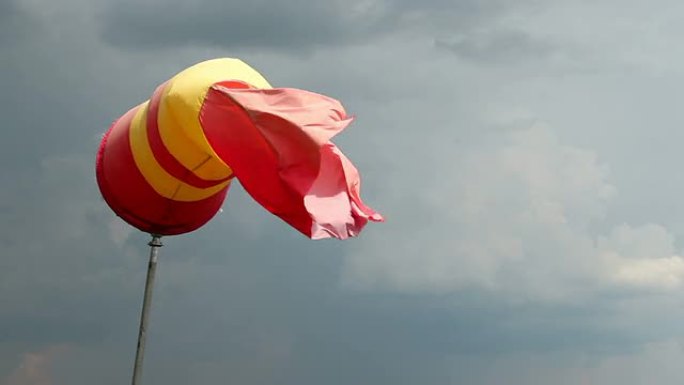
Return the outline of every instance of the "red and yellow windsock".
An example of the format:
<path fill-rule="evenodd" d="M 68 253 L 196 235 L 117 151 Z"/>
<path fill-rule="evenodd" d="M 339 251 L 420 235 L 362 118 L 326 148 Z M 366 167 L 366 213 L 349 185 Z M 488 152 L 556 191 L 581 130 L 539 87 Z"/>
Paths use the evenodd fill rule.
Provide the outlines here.
<path fill-rule="evenodd" d="M 255 70 L 238 59 L 216 59 L 200 63 L 184 70 L 157 88 L 149 100 L 131 109 L 113 124 L 103 138 L 97 155 L 96 176 L 102 195 L 114 212 L 134 227 L 153 234 L 170 235 L 194 231 L 213 217 L 222 205 L 232 179 L 237 178 L 246 190 L 257 202 L 307 236 L 314 239 L 333 237 L 342 239 L 357 235 L 369 220 L 382 221 L 382 217 L 360 200 L 360 176 L 353 165 L 330 140 L 351 122 L 340 102 L 323 95 L 291 88 L 274 88 Z"/>

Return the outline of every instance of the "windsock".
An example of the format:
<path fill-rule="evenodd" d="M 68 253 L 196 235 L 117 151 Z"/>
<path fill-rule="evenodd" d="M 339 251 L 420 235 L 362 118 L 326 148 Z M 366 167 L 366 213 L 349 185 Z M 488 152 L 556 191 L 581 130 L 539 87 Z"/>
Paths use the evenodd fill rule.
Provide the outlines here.
<path fill-rule="evenodd" d="M 332 237 L 341 239 L 356 236 L 369 221 L 383 221 L 382 216 L 363 203 L 360 196 L 360 177 L 356 168 L 330 140 L 352 122 L 339 101 L 320 94 L 293 88 L 273 88 L 261 74 L 240 60 L 224 58 L 202 62 L 182 71 L 156 89 L 150 99 L 132 108 L 112 124 L 101 141 L 96 162 L 96 177 L 102 196 L 114 212 L 131 225 L 143 231 L 158 235 L 174 235 L 196 230 L 212 218 L 222 206 L 231 182 L 236 177 L 247 192 L 262 206 L 308 237 L 315 239 Z"/>

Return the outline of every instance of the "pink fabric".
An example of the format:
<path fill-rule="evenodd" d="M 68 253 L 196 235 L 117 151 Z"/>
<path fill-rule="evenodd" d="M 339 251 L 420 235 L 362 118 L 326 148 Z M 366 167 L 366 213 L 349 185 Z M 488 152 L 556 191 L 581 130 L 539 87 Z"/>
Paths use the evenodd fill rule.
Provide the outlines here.
<path fill-rule="evenodd" d="M 356 236 L 369 221 L 383 221 L 382 216 L 363 203 L 360 197 L 360 176 L 355 167 L 329 139 L 344 129 L 352 120 L 337 100 L 318 94 L 302 90 L 285 88 L 263 90 L 255 89 L 230 89 L 217 84 L 212 87 L 206 97 L 200 117 L 207 139 L 220 157 L 231 167 L 245 189 L 257 202 L 312 239 L 333 237 L 341 239 Z"/>

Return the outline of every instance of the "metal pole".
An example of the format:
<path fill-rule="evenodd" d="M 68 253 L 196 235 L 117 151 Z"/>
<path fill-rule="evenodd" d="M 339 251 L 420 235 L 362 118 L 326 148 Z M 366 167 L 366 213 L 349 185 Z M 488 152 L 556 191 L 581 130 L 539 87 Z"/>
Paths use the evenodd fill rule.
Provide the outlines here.
<path fill-rule="evenodd" d="M 152 239 L 148 244 L 150 247 L 150 255 L 146 280 L 144 294 L 140 323 L 137 346 L 136 354 L 133 373 L 132 385 L 138 385 L 142 374 L 142 370 L 145 344 L 145 340 L 154 283 L 157 263 L 158 249 L 163 246 L 160 235 L 152 234 Z"/>

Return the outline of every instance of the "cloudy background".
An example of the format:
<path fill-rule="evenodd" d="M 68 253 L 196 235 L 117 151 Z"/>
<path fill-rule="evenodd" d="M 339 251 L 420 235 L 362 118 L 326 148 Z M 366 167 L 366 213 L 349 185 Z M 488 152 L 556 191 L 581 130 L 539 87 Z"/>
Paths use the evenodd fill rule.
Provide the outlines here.
<path fill-rule="evenodd" d="M 162 251 L 145 366 L 146 384 L 586 384 L 681 384 L 684 334 L 684 218 L 682 165 L 684 57 L 682 43 L 684 8 L 680 1 L 460 0 L 192 1 L 0 0 L 0 357 L 0 385 L 117 384 L 129 382 L 147 257 L 146 237 L 117 220 L 100 198 L 94 179 L 94 156 L 101 134 L 125 109 L 147 98 L 156 85 L 184 67 L 205 59 L 223 56 L 240 57 L 264 73 L 274 85 L 308 89 L 339 98 L 358 119 L 336 141 L 364 174 L 364 200 L 387 216 L 387 223 L 369 226 L 360 238 L 348 241 L 309 241 L 261 209 L 235 184 L 223 212 L 198 232 L 167 239 Z"/>

